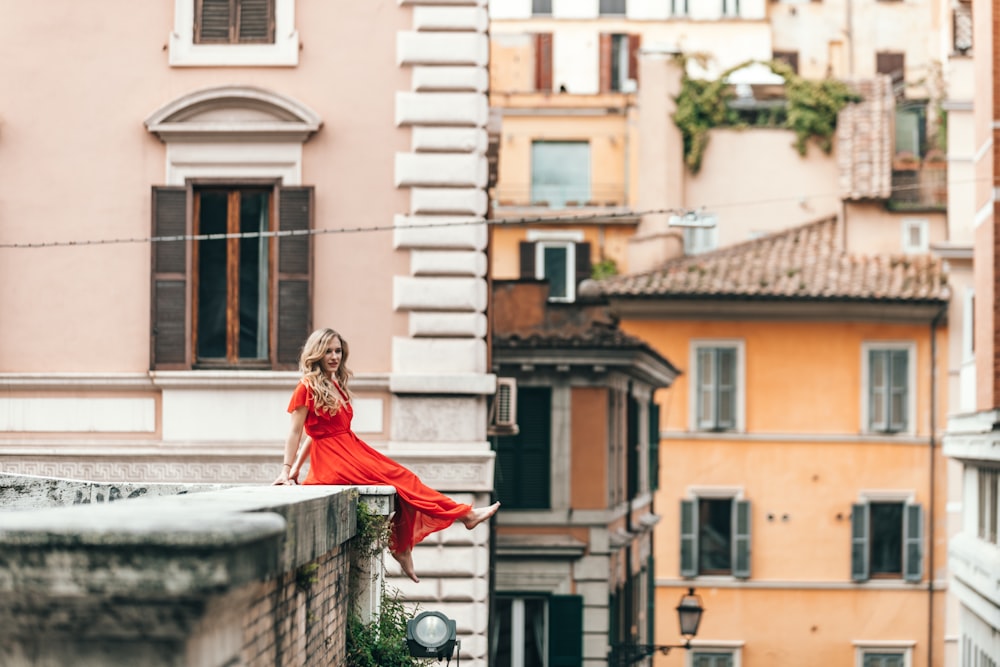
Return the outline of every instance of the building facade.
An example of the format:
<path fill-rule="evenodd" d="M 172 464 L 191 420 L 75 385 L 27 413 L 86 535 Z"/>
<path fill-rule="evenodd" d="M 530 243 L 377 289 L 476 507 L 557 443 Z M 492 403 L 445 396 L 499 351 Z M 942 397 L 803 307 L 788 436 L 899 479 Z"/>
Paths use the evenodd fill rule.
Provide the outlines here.
<path fill-rule="evenodd" d="M 291 0 L 176 0 L 152 5 L 116 2 L 97 20 L 91 9 L 70 1 L 40 6 L 4 2 L 0 160 L 3 206 L 0 240 L 0 462 L 4 471 L 93 480 L 268 483 L 277 475 L 300 346 L 312 328 L 331 326 L 349 341 L 358 434 L 419 473 L 428 484 L 469 503 L 486 503 L 493 488 L 493 454 L 486 436 L 487 398 L 494 390 L 486 339 L 486 187 L 488 16 L 484 1 L 329 4 Z M 417 549 L 422 599 L 457 619 L 468 664 L 485 664 L 490 560 L 488 529 L 447 533 Z M 58 185 L 57 197 L 37 176 Z"/>

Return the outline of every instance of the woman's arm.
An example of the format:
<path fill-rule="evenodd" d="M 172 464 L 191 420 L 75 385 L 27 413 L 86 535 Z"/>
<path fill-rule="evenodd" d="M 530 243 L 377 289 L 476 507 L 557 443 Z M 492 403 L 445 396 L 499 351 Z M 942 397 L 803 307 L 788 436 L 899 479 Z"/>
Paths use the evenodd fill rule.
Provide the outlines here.
<path fill-rule="evenodd" d="M 293 464 L 288 474 L 289 479 L 298 484 L 298 479 L 301 469 L 311 452 L 311 447 L 313 442 L 312 438 L 307 436 L 305 441 L 300 448 Z"/>
<path fill-rule="evenodd" d="M 276 485 L 282 485 L 289 484 L 291 479 L 290 472 L 296 461 L 296 456 L 301 442 L 308 409 L 306 406 L 300 406 L 293 411 L 291 415 L 291 424 L 289 434 L 285 445 L 282 470 L 278 477 L 273 484 Z"/>

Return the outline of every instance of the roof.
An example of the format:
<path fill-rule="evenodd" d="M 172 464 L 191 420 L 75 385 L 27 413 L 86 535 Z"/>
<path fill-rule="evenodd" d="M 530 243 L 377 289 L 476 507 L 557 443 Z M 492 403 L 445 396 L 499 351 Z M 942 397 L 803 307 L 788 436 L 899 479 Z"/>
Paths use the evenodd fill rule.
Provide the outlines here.
<path fill-rule="evenodd" d="M 560 330 L 551 329 L 509 333 L 493 335 L 493 345 L 502 348 L 541 348 L 552 349 L 557 348 L 587 350 L 604 350 L 615 349 L 644 350 L 659 357 L 660 355 L 642 340 L 617 328 L 617 324 L 595 322 L 585 328 L 567 328 Z"/>
<path fill-rule="evenodd" d="M 794 301 L 942 302 L 948 299 L 947 275 L 942 261 L 930 255 L 874 255 L 850 254 L 839 247 L 836 219 L 829 218 L 700 255 L 679 257 L 652 271 L 612 277 L 600 281 L 590 288 L 608 297 L 627 297 L 737 298 Z"/>

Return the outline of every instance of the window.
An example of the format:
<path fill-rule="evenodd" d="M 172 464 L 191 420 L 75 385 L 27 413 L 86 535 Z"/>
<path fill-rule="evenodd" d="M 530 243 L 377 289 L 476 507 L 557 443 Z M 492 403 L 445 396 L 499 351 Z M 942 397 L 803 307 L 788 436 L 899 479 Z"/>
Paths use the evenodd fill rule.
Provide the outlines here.
<path fill-rule="evenodd" d="M 772 59 L 778 62 L 782 62 L 791 68 L 794 73 L 799 73 L 799 55 L 797 51 L 774 51 L 772 55 Z"/>
<path fill-rule="evenodd" d="M 274 43 L 274 0 L 195 0 L 195 24 L 194 29 L 195 43 L 207 44 Z"/>
<path fill-rule="evenodd" d="M 927 252 L 929 248 L 928 233 L 929 221 L 925 218 L 904 218 L 902 221 L 903 247 L 903 251 L 908 254 L 917 253 L 922 254 Z"/>
<path fill-rule="evenodd" d="M 532 15 L 538 15 L 547 16 L 552 14 L 552 0 L 532 0 Z"/>
<path fill-rule="evenodd" d="M 599 15 L 624 15 L 626 12 L 626 0 L 599 0 Z"/>
<path fill-rule="evenodd" d="M 998 534 L 1000 534 L 1000 489 L 1000 469 L 994 468 L 979 468 L 978 473 L 978 489 L 977 536 L 987 542 L 998 544 Z"/>
<path fill-rule="evenodd" d="M 910 388 L 913 381 L 910 361 L 911 351 L 908 346 L 881 346 L 866 346 L 866 364 L 867 397 L 866 408 L 867 418 L 866 431 L 874 433 L 897 433 L 909 431 L 911 427 L 912 395 Z"/>
<path fill-rule="evenodd" d="M 725 17 L 738 17 L 740 14 L 740 0 L 722 0 L 722 15 Z"/>
<path fill-rule="evenodd" d="M 497 593 L 494 620 L 495 627 L 492 633 L 490 664 L 499 667 L 555 667 L 581 664 L 583 653 L 583 596 L 516 596 Z"/>
<path fill-rule="evenodd" d="M 720 651 L 712 650 L 708 651 L 700 650 L 692 650 L 691 654 L 690 663 L 692 667 L 736 667 L 734 656 L 732 651 Z"/>
<path fill-rule="evenodd" d="M 904 80 L 905 72 L 905 54 L 900 52 L 878 52 L 876 55 L 876 72 L 880 74 L 885 74 L 891 76 L 893 88 L 897 95 L 901 92 Z"/>
<path fill-rule="evenodd" d="M 923 516 L 922 505 L 890 500 L 869 500 L 854 505 L 852 509 L 852 578 L 856 581 L 864 581 L 874 578 L 902 578 L 911 582 L 920 582 L 923 574 Z"/>
<path fill-rule="evenodd" d="M 736 430 L 739 426 L 739 415 L 738 394 L 740 350 L 737 346 L 728 345 L 724 346 L 700 345 L 695 348 L 695 373 L 693 382 L 696 429 L 714 431 Z"/>
<path fill-rule="evenodd" d="M 590 144 L 586 141 L 533 141 L 531 156 L 531 205 L 540 205 L 558 208 L 583 205 L 590 200 L 591 169 L 590 164 Z"/>
<path fill-rule="evenodd" d="M 531 387 L 522 385 L 518 388 L 517 409 L 519 432 L 515 435 L 498 437 L 495 442 L 496 452 L 496 488 L 498 498 L 507 509 L 547 509 L 551 507 L 550 479 L 552 391 L 550 387 Z"/>
<path fill-rule="evenodd" d="M 638 80 L 638 52 L 640 41 L 640 35 L 602 33 L 600 37 L 600 64 L 599 83 L 601 92 L 632 92 L 636 89 Z"/>
<path fill-rule="evenodd" d="M 689 0 L 671 0 L 671 15 L 677 17 L 686 17 L 689 12 Z"/>
<path fill-rule="evenodd" d="M 310 331 L 311 236 L 305 234 L 282 238 L 254 236 L 243 238 L 157 242 L 152 244 L 152 367 L 156 369 L 231 368 L 293 369 L 297 365 L 299 348 Z M 312 188 L 247 186 L 191 188 L 177 187 L 153 188 L 153 237 L 168 237 L 189 234 L 255 234 L 278 231 L 304 231 L 311 228 Z M 187 216 L 189 195 L 191 199 L 192 221 Z"/>
<path fill-rule="evenodd" d="M 535 33 L 534 38 L 535 46 L 534 50 L 535 60 L 535 88 L 537 91 L 548 92 L 553 90 L 553 60 L 552 56 L 553 48 L 553 37 L 552 33 Z"/>
<path fill-rule="evenodd" d="M 708 575 L 731 575 L 738 578 L 748 578 L 750 574 L 750 502 L 730 496 L 726 497 L 705 496 L 681 501 L 681 575 L 685 577 Z"/>
<path fill-rule="evenodd" d="M 174 0 L 174 27 L 170 33 L 169 60 L 171 66 L 293 66 L 298 64 L 299 40 L 295 25 L 295 0 Z"/>
<path fill-rule="evenodd" d="M 855 667 L 912 667 L 912 649 L 915 642 L 909 641 L 892 641 L 874 642 L 867 641 L 863 642 L 855 642 L 857 654 Z"/>
<path fill-rule="evenodd" d="M 520 243 L 520 275 L 522 279 L 546 280 L 549 284 L 549 300 L 554 301 L 571 302 L 575 300 L 576 286 L 583 280 L 589 278 L 591 273 L 590 244 L 582 241 L 583 237 L 582 233 L 562 232 L 551 233 L 532 231 L 528 235 L 528 241 Z"/>
<path fill-rule="evenodd" d="M 684 227 L 683 232 L 684 248 L 685 254 L 693 255 L 711 251 L 716 249 L 718 244 L 717 239 L 717 226 L 706 226 Z"/>

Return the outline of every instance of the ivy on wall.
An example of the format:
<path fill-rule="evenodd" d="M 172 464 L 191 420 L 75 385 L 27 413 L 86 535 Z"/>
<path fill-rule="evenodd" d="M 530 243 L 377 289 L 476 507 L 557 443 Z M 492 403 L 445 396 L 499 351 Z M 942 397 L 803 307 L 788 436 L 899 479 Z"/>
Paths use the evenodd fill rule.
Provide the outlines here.
<path fill-rule="evenodd" d="M 689 56 L 680 55 L 677 63 L 682 69 L 681 90 L 675 101 L 677 105 L 673 120 L 682 133 L 685 164 L 692 173 L 698 173 L 701 167 L 710 132 L 714 128 L 744 128 L 752 125 L 776 127 L 792 130 L 796 136 L 794 146 L 801 155 L 805 156 L 810 140 L 826 153 L 830 153 L 838 114 L 847 104 L 860 101 L 860 97 L 845 83 L 834 79 L 810 80 L 799 76 L 783 62 L 771 61 L 762 63 L 785 80 L 785 103 L 783 111 L 772 108 L 757 112 L 751 120 L 746 113 L 733 108 L 731 104 L 736 95 L 727 79 L 733 72 L 760 61 L 747 61 L 724 71 L 716 80 L 694 79 L 687 74 Z"/>

